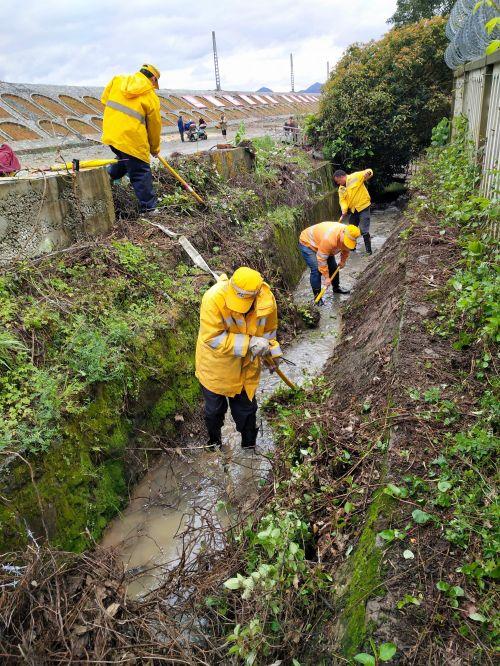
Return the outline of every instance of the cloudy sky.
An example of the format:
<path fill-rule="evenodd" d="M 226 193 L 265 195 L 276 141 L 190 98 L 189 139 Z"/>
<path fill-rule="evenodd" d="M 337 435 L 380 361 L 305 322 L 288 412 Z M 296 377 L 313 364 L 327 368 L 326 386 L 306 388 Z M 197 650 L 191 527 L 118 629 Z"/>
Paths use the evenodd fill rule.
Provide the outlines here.
<path fill-rule="evenodd" d="M 184 0 L 25 0 L 1 0 L 3 24 L 0 58 L 0 80 L 14 82 L 89 85 L 102 85 L 115 74 L 134 71 L 144 62 L 152 62 L 162 70 L 161 87 L 176 88 L 214 88 L 211 30 L 216 30 L 222 87 L 226 89 L 254 90 L 265 84 L 274 90 L 290 90 L 289 53 L 294 53 L 295 90 L 304 88 L 316 81 L 323 82 L 326 76 L 326 62 L 334 63 L 347 45 L 355 41 L 364 41 L 381 36 L 388 28 L 386 20 L 394 11 L 397 0 L 212 0 L 188 2 Z"/>

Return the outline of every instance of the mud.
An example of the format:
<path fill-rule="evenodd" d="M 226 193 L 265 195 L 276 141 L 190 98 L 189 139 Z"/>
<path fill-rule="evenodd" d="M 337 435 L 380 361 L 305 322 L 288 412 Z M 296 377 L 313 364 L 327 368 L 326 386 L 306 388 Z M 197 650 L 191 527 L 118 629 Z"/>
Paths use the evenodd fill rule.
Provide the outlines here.
<path fill-rule="evenodd" d="M 227 525 L 233 515 L 226 507 L 240 505 L 257 495 L 270 467 L 270 460 L 274 447 L 272 432 L 260 412 L 258 416 L 260 430 L 256 453 L 243 451 L 232 421 L 228 416 L 223 431 L 223 450 L 215 452 L 204 450 L 204 441 L 196 441 L 191 448 L 176 451 L 148 474 L 135 488 L 130 503 L 121 515 L 109 525 L 102 542 L 103 547 L 116 547 L 127 571 L 144 572 L 142 576 L 135 576 L 128 589 L 129 596 L 138 597 L 158 586 L 161 582 L 162 571 L 178 562 L 181 555 L 190 559 L 203 543 L 196 543 L 190 552 L 185 552 L 183 538 L 191 528 L 199 527 L 208 514 L 215 525 Z M 341 327 L 340 307 L 348 297 L 333 295 L 329 289 L 324 306 L 320 310 L 320 321 L 317 329 L 300 334 L 286 349 L 285 356 L 293 364 L 283 364 L 282 369 L 295 382 L 300 384 L 318 375 L 334 351 Z M 352 254 L 341 276 L 342 287 L 353 287 L 359 275 L 370 265 L 377 261 L 377 253 L 397 223 L 399 215 L 398 208 L 389 208 L 384 211 L 373 211 L 372 228 L 374 255 L 371 261 L 362 248 Z M 263 374 L 257 397 L 260 404 L 277 390 L 281 382 L 278 377 L 267 372 Z M 310 301 L 309 271 L 305 271 L 293 296 L 299 306 Z"/>

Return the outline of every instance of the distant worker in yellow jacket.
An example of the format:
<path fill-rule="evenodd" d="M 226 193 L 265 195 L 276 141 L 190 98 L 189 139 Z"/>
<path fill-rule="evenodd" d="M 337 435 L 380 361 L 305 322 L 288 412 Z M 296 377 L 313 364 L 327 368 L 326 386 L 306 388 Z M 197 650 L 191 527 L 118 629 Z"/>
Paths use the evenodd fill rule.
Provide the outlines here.
<path fill-rule="evenodd" d="M 282 353 L 276 338 L 278 321 L 276 301 L 273 294 L 260 273 L 248 267 L 239 267 L 229 280 L 224 274 L 203 296 L 200 313 L 200 326 L 196 350 L 196 375 L 201 384 L 205 402 L 205 416 L 210 446 L 221 446 L 221 431 L 228 405 L 241 438 L 242 448 L 252 448 L 256 446 L 257 432 L 256 420 L 257 404 L 255 394 L 259 384 L 263 357 L 268 356 L 278 363 Z"/>
<path fill-rule="evenodd" d="M 349 174 L 342 170 L 335 171 L 333 178 L 339 189 L 339 200 L 342 213 L 341 222 L 349 215 L 349 223 L 359 227 L 362 234 L 367 254 L 371 255 L 372 253 L 370 230 L 370 209 L 371 199 L 365 184 L 373 175 L 372 168 Z"/>
<path fill-rule="evenodd" d="M 109 82 L 104 91 L 101 100 L 104 106 L 102 142 L 111 147 L 119 162 L 108 167 L 108 173 L 113 181 L 128 175 L 140 204 L 141 212 L 153 213 L 157 205 L 157 199 L 154 191 L 150 163 L 150 155 L 157 156 L 160 151 L 161 120 L 159 99 L 155 91 L 158 87 L 160 72 L 154 65 L 144 64 L 136 74 L 116 76 Z"/>

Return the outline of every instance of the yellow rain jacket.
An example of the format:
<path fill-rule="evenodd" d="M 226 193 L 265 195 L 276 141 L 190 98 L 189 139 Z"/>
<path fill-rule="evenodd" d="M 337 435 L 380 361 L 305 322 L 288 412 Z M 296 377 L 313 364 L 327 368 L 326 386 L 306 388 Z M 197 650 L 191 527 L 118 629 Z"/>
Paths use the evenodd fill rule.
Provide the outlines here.
<path fill-rule="evenodd" d="M 143 73 L 138 72 L 132 75 L 123 75 L 115 76 L 107 85 L 100 100 L 105 106 L 103 121 L 103 127 L 102 142 L 143 161 L 149 163 L 151 154 L 160 152 L 160 138 L 161 128 L 160 103 L 151 81 Z"/>
<path fill-rule="evenodd" d="M 275 358 L 283 355 L 276 339 L 278 319 L 276 302 L 269 286 L 264 282 L 251 310 L 244 314 L 232 311 L 226 306 L 225 293 L 231 286 L 225 275 L 203 295 L 200 313 L 200 326 L 196 350 L 196 376 L 204 387 L 217 394 L 232 397 L 240 393 L 245 389 L 249 399 L 253 399 L 260 380 L 261 366 L 261 357 L 253 359 L 248 351 L 251 336 L 265 337 L 269 340 L 271 356 Z"/>
<path fill-rule="evenodd" d="M 347 175 L 346 185 L 338 187 L 340 206 L 343 214 L 356 211 L 360 212 L 369 206 L 371 202 L 370 196 L 366 187 L 364 177 L 366 173 L 373 177 L 373 172 L 370 168 L 366 170 L 352 173 Z"/>

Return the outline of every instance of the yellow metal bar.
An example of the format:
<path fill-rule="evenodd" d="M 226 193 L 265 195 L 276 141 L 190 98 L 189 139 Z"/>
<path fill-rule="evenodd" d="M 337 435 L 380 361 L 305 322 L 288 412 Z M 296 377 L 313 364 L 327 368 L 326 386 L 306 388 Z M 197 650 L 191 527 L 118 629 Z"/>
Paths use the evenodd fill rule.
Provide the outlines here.
<path fill-rule="evenodd" d="M 323 287 L 315 299 L 315 303 L 318 303 L 321 299 L 326 291 L 328 285 L 324 287 Z M 330 285 L 333 280 L 341 268 L 339 267 L 338 266 L 334 273 L 331 277 L 330 280 Z"/>
<path fill-rule="evenodd" d="M 87 168 L 94 168 L 108 165 L 117 163 L 119 161 L 116 159 L 98 159 L 94 160 L 80 161 L 79 166 L 80 170 Z M 51 171 L 69 170 L 70 172 L 73 168 L 73 162 L 67 162 L 60 165 L 54 165 L 50 167 Z"/>
<path fill-rule="evenodd" d="M 165 168 L 175 177 L 185 190 L 189 192 L 200 204 L 204 205 L 205 203 L 204 201 L 186 181 L 182 177 L 161 155 L 158 155 L 158 158 Z"/>
<path fill-rule="evenodd" d="M 279 366 L 275 363 L 273 359 L 268 357 L 264 358 L 264 362 L 270 370 L 276 372 L 280 379 L 292 389 L 297 389 L 297 386 L 280 370 Z"/>

